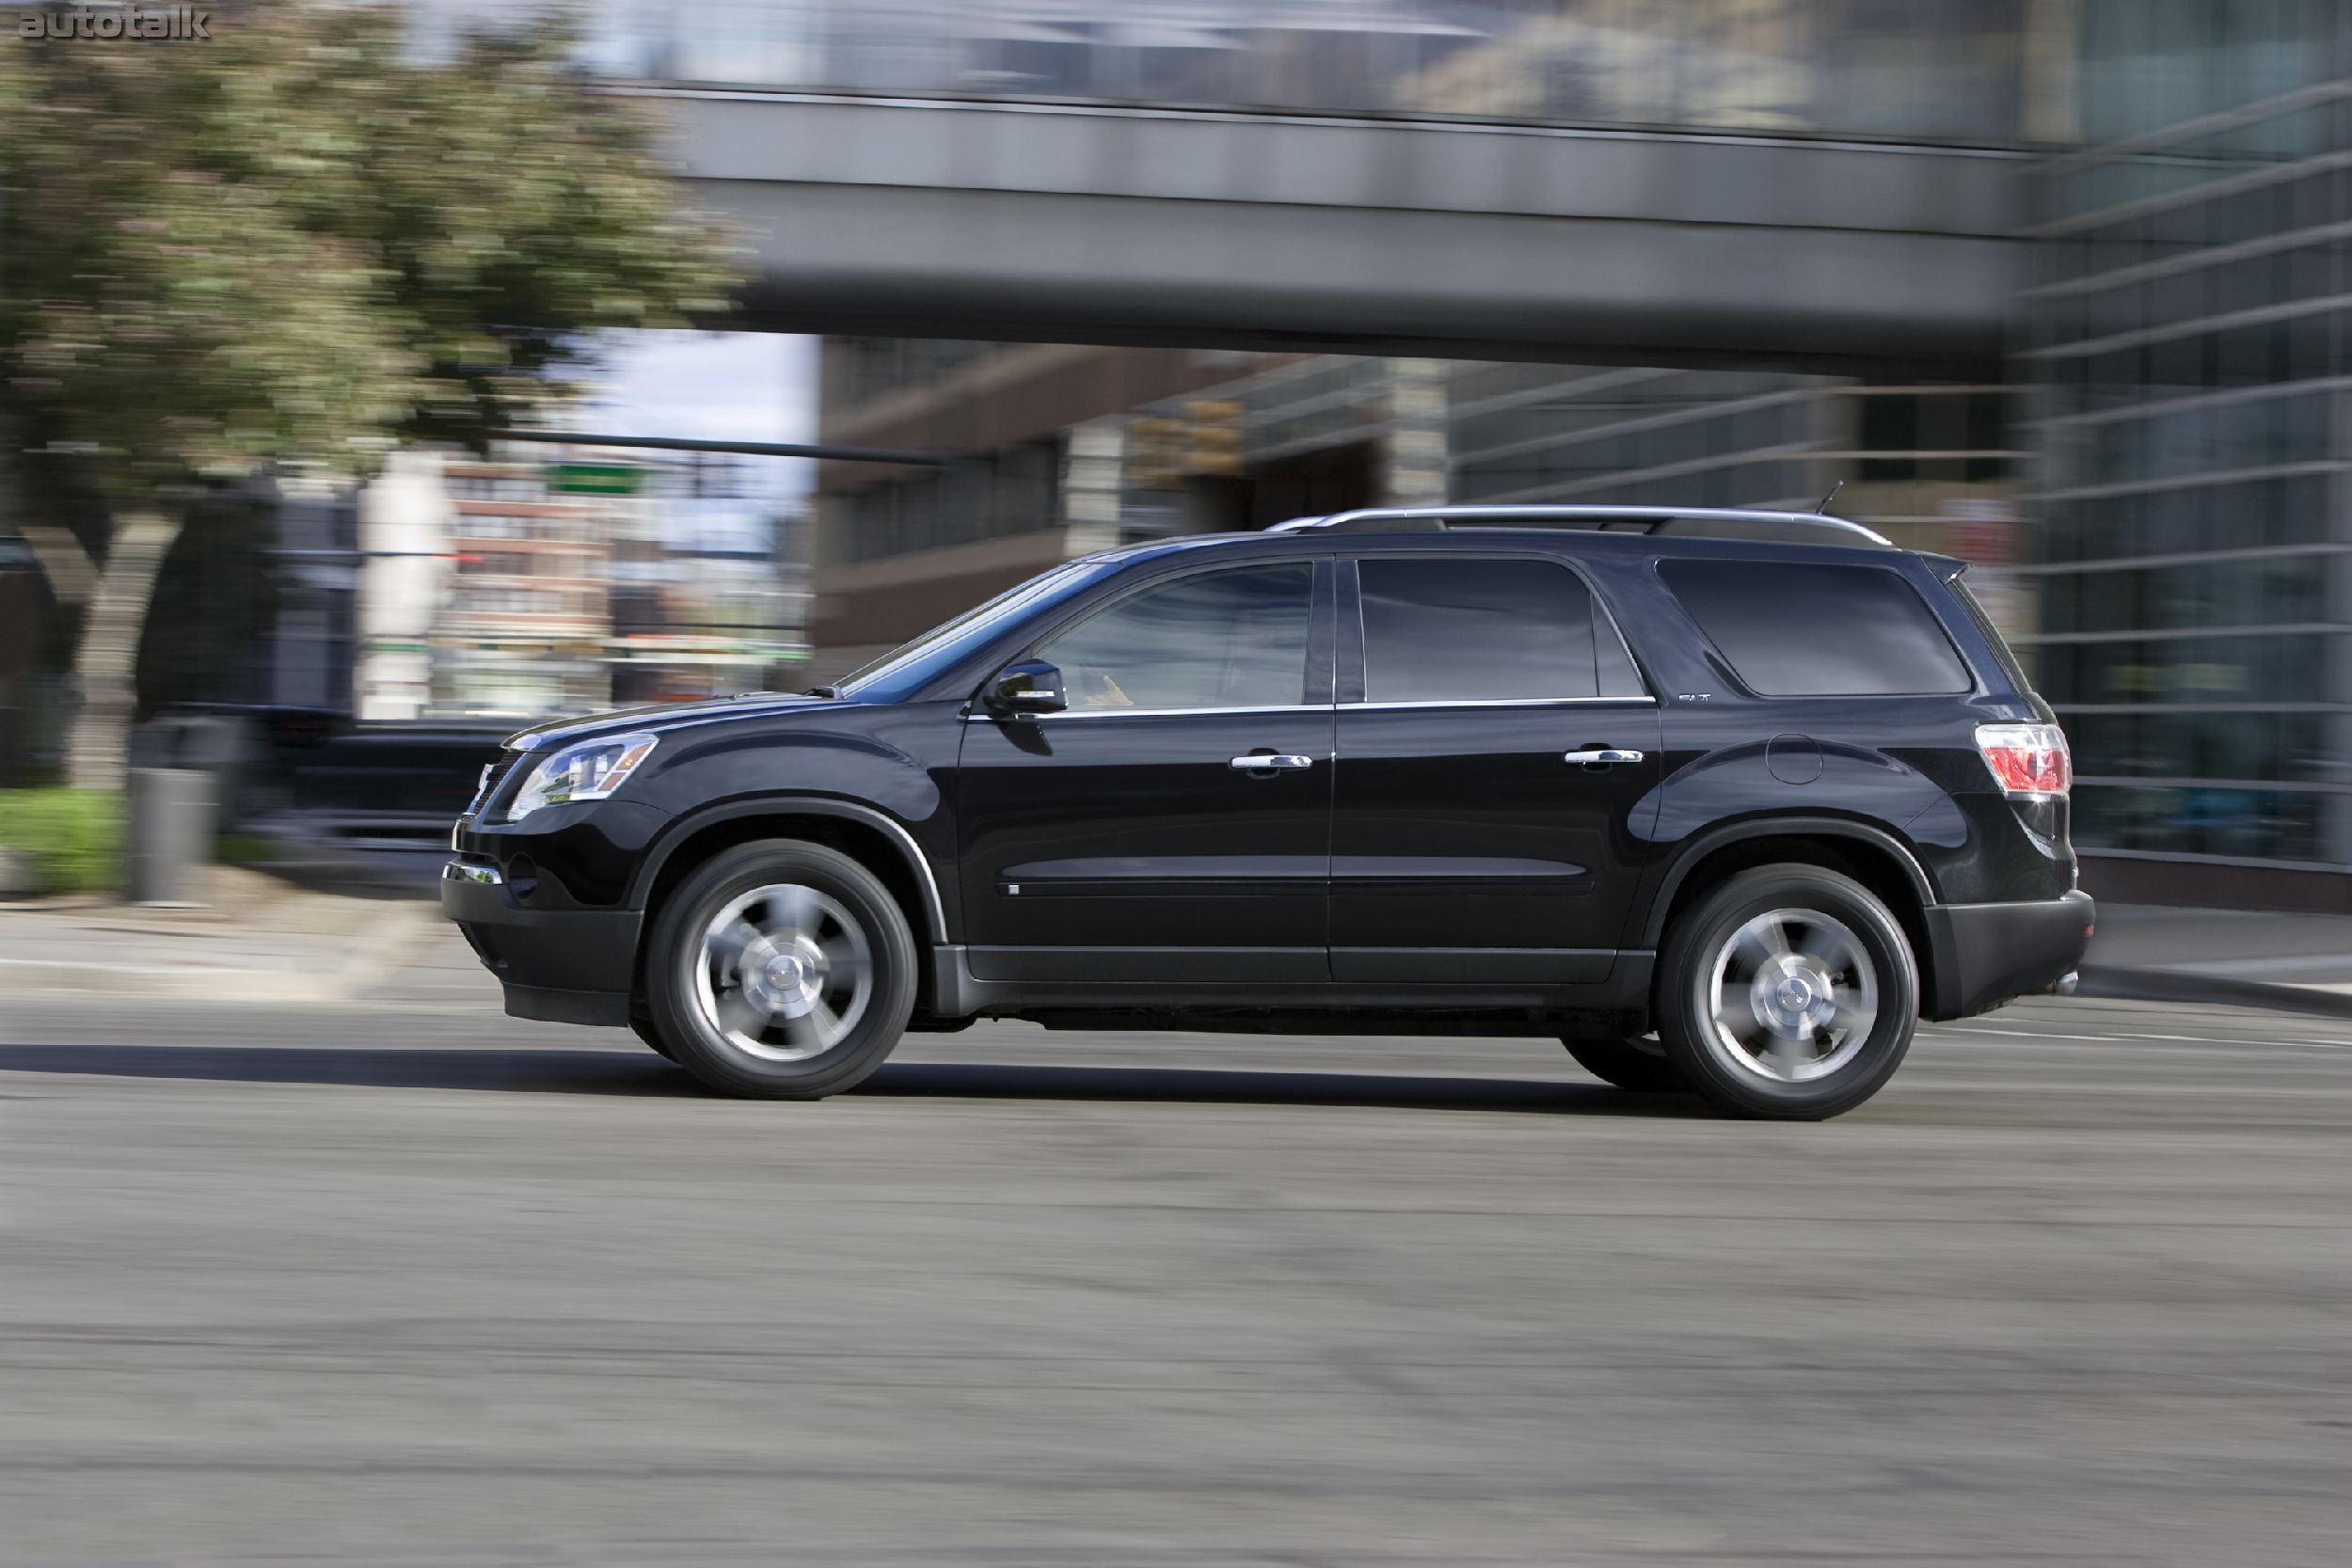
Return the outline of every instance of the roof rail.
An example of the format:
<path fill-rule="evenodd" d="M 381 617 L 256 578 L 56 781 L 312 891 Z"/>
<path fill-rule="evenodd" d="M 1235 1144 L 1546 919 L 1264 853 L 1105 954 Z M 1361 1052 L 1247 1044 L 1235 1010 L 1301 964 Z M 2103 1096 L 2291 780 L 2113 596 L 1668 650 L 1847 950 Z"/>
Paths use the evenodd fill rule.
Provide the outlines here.
<path fill-rule="evenodd" d="M 1736 539 L 1757 539 L 1894 547 L 1892 540 L 1861 524 L 1826 515 L 1729 508 L 1683 508 L 1589 505 L 1448 505 L 1415 508 L 1371 508 L 1293 519 L 1271 527 L 1269 532 L 1393 532 L 1443 531 L 1461 526 L 1576 529 L 1596 531 Z"/>

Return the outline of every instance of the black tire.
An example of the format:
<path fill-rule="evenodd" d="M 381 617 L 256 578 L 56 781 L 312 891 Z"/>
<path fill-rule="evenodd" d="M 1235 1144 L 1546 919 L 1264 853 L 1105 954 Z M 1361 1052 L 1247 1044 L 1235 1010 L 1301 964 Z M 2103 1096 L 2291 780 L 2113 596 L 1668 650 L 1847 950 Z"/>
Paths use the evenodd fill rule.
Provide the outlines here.
<path fill-rule="evenodd" d="M 674 1060 L 670 1048 L 657 1030 L 650 1016 L 639 1005 L 633 1004 L 630 1010 L 629 1026 L 634 1034 L 649 1048 L 666 1059 Z"/>
<path fill-rule="evenodd" d="M 1777 863 L 1742 872 L 1703 896 L 1667 930 L 1655 983 L 1654 1012 L 1668 1060 L 1712 1103 L 1738 1116 L 1815 1121 L 1842 1114 L 1867 1101 L 1898 1068 L 1913 1038 L 1919 1003 L 1915 957 L 1899 921 L 1877 895 L 1851 879 L 1815 866 Z M 1724 967 L 1726 1025 L 1718 1026 L 1715 1000 L 1719 959 Z M 1797 983 L 1783 990 L 1773 974 Z M 1775 1033 L 1768 1019 L 1783 1021 L 1785 1032 Z"/>
<path fill-rule="evenodd" d="M 1608 1037 L 1563 1036 L 1562 1042 L 1574 1059 L 1587 1071 L 1607 1084 L 1633 1093 L 1688 1093 L 1691 1086 L 1678 1070 L 1661 1053 L 1646 1051 L 1628 1040 Z"/>
<path fill-rule="evenodd" d="M 673 1060 L 720 1093 L 755 1098 L 814 1100 L 850 1089 L 878 1068 L 898 1041 L 915 997 L 915 947 L 905 917 L 884 886 L 853 859 L 819 845 L 766 839 L 727 849 L 690 873 L 656 911 L 645 955 L 644 1006 L 651 1026 Z M 733 964 L 705 947 L 714 920 L 743 907 L 742 927 L 765 943 L 743 950 L 766 961 Z M 758 1013 L 754 1001 L 778 993 L 807 1001 L 795 987 L 815 989 L 820 1011 L 792 1016 Z M 860 960 L 819 973 L 815 954 L 849 954 L 850 934 L 864 939 Z M 819 1044 L 830 1029 L 821 1017 L 842 1026 L 838 1036 Z M 860 971 L 864 980 L 845 982 L 841 977 Z M 720 1015 L 741 1026 L 730 1034 Z"/>

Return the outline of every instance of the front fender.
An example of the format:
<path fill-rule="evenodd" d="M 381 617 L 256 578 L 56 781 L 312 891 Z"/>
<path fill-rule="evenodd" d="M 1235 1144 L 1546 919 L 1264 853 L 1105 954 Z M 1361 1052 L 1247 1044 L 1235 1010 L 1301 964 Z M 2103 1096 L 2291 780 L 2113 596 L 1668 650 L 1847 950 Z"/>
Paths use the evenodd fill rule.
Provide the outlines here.
<path fill-rule="evenodd" d="M 945 903 L 932 860 L 907 823 L 863 802 L 812 794 L 782 793 L 732 800 L 703 807 L 672 820 L 650 844 L 628 892 L 628 907 L 644 910 L 665 863 L 682 844 L 705 829 L 730 821 L 774 816 L 821 816 L 857 822 L 879 830 L 890 840 L 922 892 L 928 938 L 936 944 L 950 942 Z"/>

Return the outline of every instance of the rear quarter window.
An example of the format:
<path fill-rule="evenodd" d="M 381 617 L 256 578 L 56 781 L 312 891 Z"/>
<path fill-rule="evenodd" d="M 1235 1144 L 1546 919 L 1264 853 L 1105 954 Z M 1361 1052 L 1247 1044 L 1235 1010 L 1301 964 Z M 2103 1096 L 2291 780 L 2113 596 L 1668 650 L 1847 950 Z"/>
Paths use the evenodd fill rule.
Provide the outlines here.
<path fill-rule="evenodd" d="M 1924 599 L 1899 572 L 1871 565 L 1710 560 L 1660 562 L 1658 571 L 1671 592 L 1752 691 L 1772 696 L 1936 694 L 1968 691 L 1976 685 L 1969 669 Z"/>

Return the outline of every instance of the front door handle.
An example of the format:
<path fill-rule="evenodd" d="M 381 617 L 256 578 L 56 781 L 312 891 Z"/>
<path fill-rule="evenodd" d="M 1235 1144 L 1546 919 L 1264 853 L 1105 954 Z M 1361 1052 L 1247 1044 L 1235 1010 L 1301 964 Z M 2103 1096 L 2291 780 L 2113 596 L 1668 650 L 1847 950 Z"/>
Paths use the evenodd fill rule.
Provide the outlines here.
<path fill-rule="evenodd" d="M 1234 770 L 1252 771 L 1263 769 L 1304 769 L 1311 767 L 1312 757 L 1299 754 L 1280 754 L 1268 752 L 1236 756 L 1231 759 L 1229 767 Z"/>
<path fill-rule="evenodd" d="M 1594 748 L 1568 752 L 1564 754 L 1565 762 L 1591 767 L 1601 767 L 1623 763 L 1638 763 L 1644 760 L 1645 754 L 1641 751 L 1612 748 Z"/>

